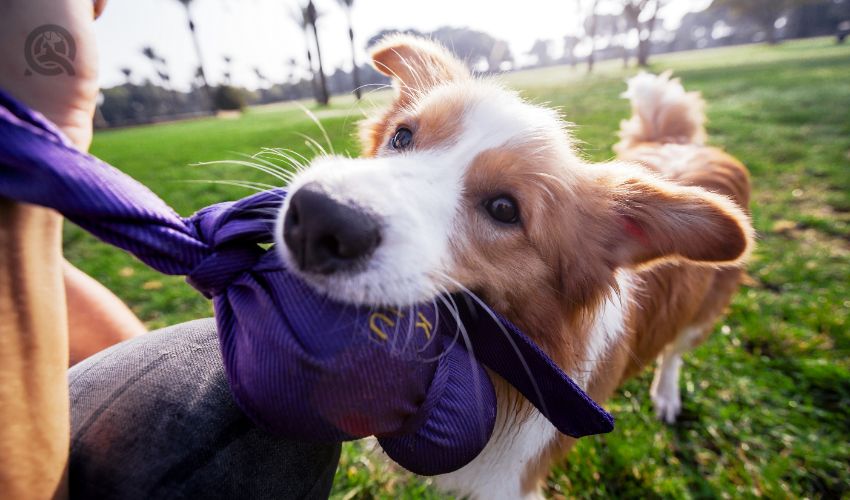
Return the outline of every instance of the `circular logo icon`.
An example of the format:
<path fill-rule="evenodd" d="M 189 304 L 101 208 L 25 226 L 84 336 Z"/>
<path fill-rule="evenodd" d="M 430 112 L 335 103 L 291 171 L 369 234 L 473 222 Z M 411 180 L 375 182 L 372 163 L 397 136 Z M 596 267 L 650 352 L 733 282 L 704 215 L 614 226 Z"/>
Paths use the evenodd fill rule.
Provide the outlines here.
<path fill-rule="evenodd" d="M 73 64 L 76 54 L 76 47 L 74 39 L 66 29 L 58 25 L 48 24 L 34 29 L 27 37 L 25 45 L 25 58 L 30 69 L 39 74 L 47 76 L 53 76 L 65 73 L 70 76 L 75 75 Z"/>

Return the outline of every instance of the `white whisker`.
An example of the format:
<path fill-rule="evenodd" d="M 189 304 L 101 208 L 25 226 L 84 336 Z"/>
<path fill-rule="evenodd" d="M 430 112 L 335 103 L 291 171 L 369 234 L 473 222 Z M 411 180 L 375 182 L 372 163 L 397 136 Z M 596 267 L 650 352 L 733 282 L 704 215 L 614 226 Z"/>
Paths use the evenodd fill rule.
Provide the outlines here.
<path fill-rule="evenodd" d="M 322 133 L 329 149 L 331 154 L 335 154 L 334 148 L 332 143 L 326 130 L 314 113 L 307 108 L 299 102 L 296 102 L 297 106 L 299 106 L 304 113 L 316 124 Z"/>
<path fill-rule="evenodd" d="M 510 344 L 513 350 L 522 364 L 524 370 L 528 376 L 537 397 L 543 407 L 541 409 L 544 414 L 548 414 L 542 394 L 536 380 L 531 371 L 527 361 L 520 351 L 513 339 L 497 316 L 485 302 L 473 292 L 463 285 L 444 273 L 437 271 L 440 275 L 462 291 L 466 295 L 477 303 L 494 321 L 498 325 L 501 332 Z"/>
<path fill-rule="evenodd" d="M 289 177 L 285 176 L 280 173 L 265 166 L 250 162 L 238 160 L 219 160 L 217 161 L 203 162 L 192 164 L 192 166 L 228 165 L 237 165 L 244 166 L 258 170 L 278 179 L 285 183 L 289 183 Z"/>

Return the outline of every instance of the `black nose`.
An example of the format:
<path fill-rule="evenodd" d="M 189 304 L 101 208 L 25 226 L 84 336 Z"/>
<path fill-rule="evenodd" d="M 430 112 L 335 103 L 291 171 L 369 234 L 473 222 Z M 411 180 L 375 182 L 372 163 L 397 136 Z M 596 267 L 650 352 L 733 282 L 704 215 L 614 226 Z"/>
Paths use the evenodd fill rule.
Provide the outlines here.
<path fill-rule="evenodd" d="M 301 270 L 322 274 L 331 274 L 339 271 L 351 269 L 364 261 L 374 250 L 380 242 L 380 233 L 379 226 L 373 215 L 361 209 L 341 203 L 333 199 L 313 184 L 307 184 L 292 195 L 284 221 L 284 240 Z"/>

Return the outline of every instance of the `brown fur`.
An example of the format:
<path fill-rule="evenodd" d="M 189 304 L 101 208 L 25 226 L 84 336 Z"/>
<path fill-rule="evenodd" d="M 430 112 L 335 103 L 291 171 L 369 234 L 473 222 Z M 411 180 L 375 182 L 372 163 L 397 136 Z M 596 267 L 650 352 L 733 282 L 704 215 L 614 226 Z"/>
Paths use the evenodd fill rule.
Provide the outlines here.
<path fill-rule="evenodd" d="M 631 319 L 630 330 L 646 334 L 632 336 L 631 348 L 639 361 L 630 361 L 624 378 L 635 374 L 646 364 L 655 359 L 660 351 L 685 327 L 693 325 L 705 325 L 705 336 L 711 331 L 714 322 L 723 312 L 742 279 L 744 272 L 739 266 L 716 269 L 685 265 L 669 265 L 645 271 L 640 276 L 645 282 L 640 302 L 641 306 Z M 744 165 L 719 149 L 702 146 L 693 146 L 692 156 L 686 168 L 670 179 L 682 185 L 698 186 L 729 197 L 742 207 L 748 207 L 750 191 L 749 175 Z M 663 172 L 665 164 L 671 161 L 661 143 L 644 143 L 622 152 L 621 158 L 638 162 L 655 172 Z"/>
<path fill-rule="evenodd" d="M 636 269 L 643 282 L 627 315 L 627 332 L 597 366 L 587 392 L 599 402 L 610 398 L 621 382 L 652 361 L 686 327 L 699 325 L 707 334 L 737 288 L 742 273 L 740 265 L 751 250 L 752 231 L 744 211 L 750 192 L 745 166 L 719 150 L 698 145 L 704 136 L 701 97 L 690 93 L 685 100 L 665 108 L 654 119 L 637 116 L 624 123 L 618 150 L 621 159 L 642 163 L 644 169 L 624 164 L 587 165 L 572 153 L 568 135 L 562 129 L 478 154 L 465 174 L 461 224 L 464 240 L 452 242 L 453 278 L 476 293 L 530 335 L 568 374 L 581 372 L 595 312 L 615 284 L 615 271 L 621 268 Z M 457 137 L 465 96 L 474 94 L 477 84 L 445 50 L 418 39 L 397 36 L 380 45 L 373 55 L 376 69 L 394 77 L 401 93 L 387 112 L 363 125 L 364 154 L 377 155 L 399 124 L 415 127 L 416 147 L 436 147 Z M 523 488 L 530 493 L 549 471 L 553 461 L 561 457 L 575 441 L 562 436 L 522 471 Z M 483 209 L 485 200 L 507 193 L 519 202 L 522 225 L 497 227 Z M 512 388 L 497 380 L 500 411 L 523 412 L 528 406 Z M 695 144 L 688 160 L 674 176 L 669 173 L 672 152 L 664 150 L 666 143 Z M 440 104 L 418 109 L 421 96 L 450 82 L 458 88 Z"/>
<path fill-rule="evenodd" d="M 410 37 L 391 35 L 374 48 L 371 54 L 373 66 L 378 71 L 392 78 L 399 95 L 389 108 L 381 114 L 360 124 L 360 135 L 364 156 L 376 156 L 384 145 L 386 145 L 397 128 L 404 126 L 412 129 L 416 136 L 425 138 L 425 143 L 417 140 L 416 147 L 425 148 L 444 143 L 458 134 L 456 117 L 463 114 L 464 101 L 445 102 L 438 104 L 439 108 L 426 113 L 418 112 L 412 108 L 421 96 L 447 81 L 466 80 L 470 78 L 469 72 L 463 64 L 457 61 L 441 46 Z"/>

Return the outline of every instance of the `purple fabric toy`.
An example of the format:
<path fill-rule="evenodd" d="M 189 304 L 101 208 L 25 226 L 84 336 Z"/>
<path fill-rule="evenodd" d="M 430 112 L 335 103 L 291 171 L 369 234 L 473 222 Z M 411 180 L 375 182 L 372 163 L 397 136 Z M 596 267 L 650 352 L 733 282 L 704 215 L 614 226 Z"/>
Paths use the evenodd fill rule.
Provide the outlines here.
<path fill-rule="evenodd" d="M 456 307 L 423 305 L 398 310 L 365 308 L 334 302 L 318 294 L 283 267 L 276 253 L 260 245 L 272 242 L 272 229 L 260 212 L 280 206 L 284 190 L 266 191 L 235 202 L 213 205 L 183 219 L 151 191 L 107 164 L 76 150 L 56 127 L 0 90 L 0 196 L 53 208 L 100 239 L 128 251 L 153 268 L 169 275 L 185 275 L 191 285 L 213 300 L 225 370 L 236 402 L 256 423 L 270 431 L 296 440 L 321 441 L 351 440 L 374 434 L 392 459 L 413 472 L 429 475 L 451 472 L 468 463 L 484 448 L 493 430 L 497 402 L 486 367 L 511 383 L 564 434 L 576 437 L 612 431 L 614 421 L 511 322 L 459 297 L 445 297 Z"/>

